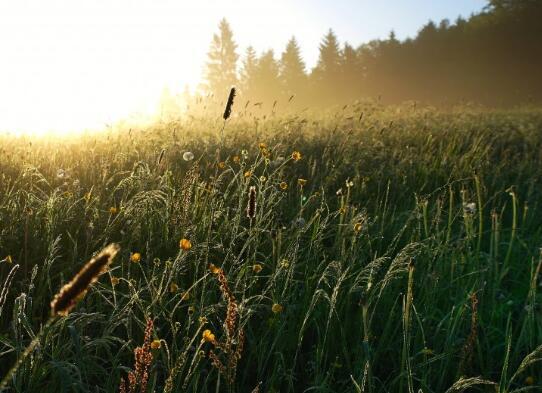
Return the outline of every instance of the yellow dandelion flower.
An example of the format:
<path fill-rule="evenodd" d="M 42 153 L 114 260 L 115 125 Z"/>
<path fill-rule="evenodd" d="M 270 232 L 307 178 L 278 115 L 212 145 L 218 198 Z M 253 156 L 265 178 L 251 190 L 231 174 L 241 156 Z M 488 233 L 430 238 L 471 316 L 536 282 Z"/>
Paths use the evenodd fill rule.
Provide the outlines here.
<path fill-rule="evenodd" d="M 525 384 L 529 386 L 533 385 L 535 381 L 533 376 L 529 376 L 525 378 Z"/>
<path fill-rule="evenodd" d="M 135 263 L 139 263 L 141 260 L 141 254 L 137 252 L 135 253 L 133 253 L 130 258 L 131 262 Z"/>
<path fill-rule="evenodd" d="M 192 248 L 192 244 L 191 241 L 185 238 L 182 238 L 179 243 L 180 248 L 185 251 L 187 251 L 191 249 Z"/>
<path fill-rule="evenodd" d="M 239 163 L 240 161 L 240 157 L 237 155 L 236 155 L 232 157 L 232 161 L 235 163 Z"/>
<path fill-rule="evenodd" d="M 283 310 L 283 306 L 279 304 L 275 303 L 274 303 L 271 308 L 272 312 L 275 314 L 281 313 Z"/>
<path fill-rule="evenodd" d="M 225 162 L 219 162 L 217 165 L 219 169 L 224 169 L 225 167 Z"/>
<path fill-rule="evenodd" d="M 246 171 L 244 174 L 245 179 L 246 178 L 250 178 L 252 175 L 252 171 L 248 170 L 250 171 Z"/>
<path fill-rule="evenodd" d="M 161 340 L 157 339 L 156 339 L 152 341 L 150 345 L 151 347 L 151 349 L 159 349 L 161 346 Z"/>
<path fill-rule="evenodd" d="M 11 255 L 7 255 L 4 260 L 8 263 L 11 264 L 13 263 L 13 260 Z"/>
<path fill-rule="evenodd" d="M 175 283 L 171 283 L 169 289 L 170 293 L 175 293 L 177 292 L 179 288 L 177 284 Z"/>
<path fill-rule="evenodd" d="M 218 274 L 221 270 L 220 268 L 215 265 L 211 263 L 210 265 L 209 263 L 209 270 L 214 274 Z"/>
<path fill-rule="evenodd" d="M 262 265 L 257 263 L 258 264 L 254 264 L 252 267 L 253 272 L 257 274 L 261 272 L 263 268 Z"/>
<path fill-rule="evenodd" d="M 258 144 L 260 150 L 264 150 L 268 147 L 267 146 L 265 143 L 261 142 L 260 141 L 259 146 Z"/>
<path fill-rule="evenodd" d="M 301 187 L 305 186 L 307 182 L 307 180 L 302 178 L 299 178 L 298 181 L 298 185 Z"/>
<path fill-rule="evenodd" d="M 115 207 L 113 206 L 109 208 L 109 212 L 112 216 L 113 215 L 118 213 L 118 209 Z"/>
<path fill-rule="evenodd" d="M 296 162 L 300 160 L 301 160 L 302 156 L 302 154 L 298 151 L 294 151 L 291 156 L 294 161 Z"/>
<path fill-rule="evenodd" d="M 187 291 L 182 294 L 181 299 L 183 301 L 189 300 L 190 298 L 190 293 Z"/>
<path fill-rule="evenodd" d="M 111 284 L 113 287 L 119 284 L 120 283 L 120 279 L 118 277 L 112 276 L 111 279 Z"/>
<path fill-rule="evenodd" d="M 362 223 L 358 222 L 354 224 L 354 230 L 356 233 L 360 233 L 362 229 Z"/>
<path fill-rule="evenodd" d="M 217 340 L 215 340 L 215 335 L 208 329 L 207 329 L 203 331 L 202 336 L 202 343 L 207 342 L 213 343 Z"/>
<path fill-rule="evenodd" d="M 267 181 L 267 177 L 262 175 L 259 179 L 261 183 L 265 183 Z"/>
<path fill-rule="evenodd" d="M 283 181 L 283 183 L 282 181 L 279 185 L 280 189 L 284 191 L 285 190 L 287 190 L 288 186 L 288 184 L 287 183 Z"/>
<path fill-rule="evenodd" d="M 268 149 L 263 149 L 262 148 L 261 153 L 265 158 L 266 156 L 266 159 L 270 157 L 271 154 Z"/>
<path fill-rule="evenodd" d="M 339 210 L 339 212 L 342 216 L 343 215 L 346 213 L 346 209 L 345 207 L 341 207 Z"/>
<path fill-rule="evenodd" d="M 204 316 L 200 316 L 198 320 L 200 323 L 201 324 L 203 325 L 207 323 L 208 321 L 206 317 Z"/>
<path fill-rule="evenodd" d="M 280 264 L 281 267 L 284 268 L 288 268 L 289 266 L 289 261 L 285 259 L 283 259 Z"/>

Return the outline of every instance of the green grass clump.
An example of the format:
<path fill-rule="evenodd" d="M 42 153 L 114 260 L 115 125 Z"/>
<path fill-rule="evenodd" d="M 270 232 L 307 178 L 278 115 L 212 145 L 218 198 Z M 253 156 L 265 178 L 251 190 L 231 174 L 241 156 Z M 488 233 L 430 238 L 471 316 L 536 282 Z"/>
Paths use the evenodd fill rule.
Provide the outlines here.
<path fill-rule="evenodd" d="M 542 325 L 539 290 L 542 236 L 542 111 L 535 109 L 504 111 L 459 110 L 450 112 L 404 107 L 386 109 L 359 105 L 328 113 L 259 117 L 242 112 L 229 119 L 222 139 L 222 117 L 189 117 L 145 129 L 113 130 L 61 139 L 1 136 L 0 174 L 0 377 L 6 374 L 33 340 L 36 344 L 7 383 L 9 392 L 118 392 L 122 379 L 136 373 L 150 353 L 147 391 L 202 392 L 282 392 L 291 391 L 382 392 L 537 391 L 542 385 Z M 110 268 L 67 316 L 50 318 L 51 299 L 92 256 L 111 242 L 122 246 Z"/>

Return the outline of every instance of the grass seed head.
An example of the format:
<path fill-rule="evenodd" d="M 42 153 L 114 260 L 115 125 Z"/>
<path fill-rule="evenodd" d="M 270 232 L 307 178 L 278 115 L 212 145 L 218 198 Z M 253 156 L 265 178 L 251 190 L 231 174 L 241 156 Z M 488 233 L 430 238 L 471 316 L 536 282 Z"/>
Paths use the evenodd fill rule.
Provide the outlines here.
<path fill-rule="evenodd" d="M 69 312 L 85 294 L 91 284 L 96 281 L 100 274 L 104 273 L 121 247 L 116 244 L 111 244 L 103 249 L 99 254 L 92 258 L 83 267 L 74 277 L 70 282 L 63 286 L 51 302 L 51 309 L 52 315 L 66 316 Z"/>

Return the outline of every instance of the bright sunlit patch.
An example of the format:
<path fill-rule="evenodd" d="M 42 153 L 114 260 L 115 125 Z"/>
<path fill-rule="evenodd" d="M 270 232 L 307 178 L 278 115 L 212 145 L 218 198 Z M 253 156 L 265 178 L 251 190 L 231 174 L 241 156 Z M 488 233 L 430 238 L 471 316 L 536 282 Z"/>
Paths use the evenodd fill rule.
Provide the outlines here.
<path fill-rule="evenodd" d="M 348 40 L 355 45 L 371 39 L 385 36 L 395 27 L 399 37 L 415 33 L 416 29 L 431 16 L 438 18 L 452 13 L 431 3 L 431 7 L 416 7 L 416 15 L 403 16 L 412 6 L 397 10 L 399 0 L 386 6 L 355 0 L 338 0 L 331 2 L 304 0 L 243 0 L 227 1 L 205 0 L 48 0 L 0 1 L 0 132 L 44 134 L 50 131 L 65 133 L 103 128 L 122 119 L 134 121 L 161 113 L 158 107 L 165 88 L 175 97 L 181 97 L 186 85 L 193 91 L 198 87 L 212 36 L 217 30 L 219 20 L 225 17 L 231 23 L 240 56 L 248 45 L 253 45 L 259 52 L 272 47 L 277 58 L 291 36 L 295 35 L 303 49 L 304 60 L 310 69 L 316 62 L 320 40 L 329 27 L 335 28 L 341 40 Z M 453 12 L 467 11 L 466 3 L 474 3 L 470 0 L 457 0 Z M 410 21 L 408 29 L 394 19 L 393 15 L 401 21 Z M 431 14 L 422 14 L 420 10 L 426 10 Z M 416 0 L 422 3 L 429 0 Z"/>

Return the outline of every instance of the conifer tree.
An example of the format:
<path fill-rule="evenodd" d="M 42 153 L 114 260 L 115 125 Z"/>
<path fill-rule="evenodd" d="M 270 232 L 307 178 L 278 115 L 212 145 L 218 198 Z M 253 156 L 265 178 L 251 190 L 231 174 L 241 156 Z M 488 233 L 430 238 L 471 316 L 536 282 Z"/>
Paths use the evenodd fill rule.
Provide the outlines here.
<path fill-rule="evenodd" d="M 305 64 L 302 58 L 300 49 L 296 39 L 293 36 L 289 41 L 284 52 L 282 54 L 280 62 L 280 80 L 284 94 L 289 97 L 293 95 L 302 96 L 306 89 L 307 80 L 307 76 L 305 72 Z"/>
<path fill-rule="evenodd" d="M 219 33 L 213 35 L 210 49 L 208 53 L 208 59 L 205 76 L 206 82 L 204 87 L 206 91 L 212 93 L 217 97 L 226 97 L 231 87 L 237 83 L 237 65 L 238 55 L 236 52 L 237 46 L 234 41 L 232 31 L 226 19 L 221 19 L 219 26 Z"/>

